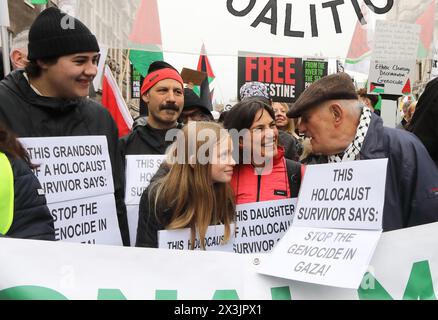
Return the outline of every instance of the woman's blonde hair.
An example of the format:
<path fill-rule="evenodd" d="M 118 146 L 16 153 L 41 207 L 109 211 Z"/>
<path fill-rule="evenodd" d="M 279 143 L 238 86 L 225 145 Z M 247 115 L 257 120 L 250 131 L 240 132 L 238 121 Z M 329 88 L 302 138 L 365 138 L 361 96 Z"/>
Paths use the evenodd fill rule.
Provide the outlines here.
<path fill-rule="evenodd" d="M 208 147 L 205 154 L 211 158 L 210 150 L 214 146 L 223 143 L 224 138 L 229 136 L 226 131 L 219 124 L 212 122 L 190 122 L 182 130 L 176 141 L 169 150 L 167 160 L 170 170 L 168 174 L 151 185 L 149 193 L 155 204 L 155 213 L 160 222 L 159 211 L 157 207 L 168 207 L 173 212 L 169 222 L 165 225 L 166 229 L 171 229 L 191 228 L 191 249 L 194 248 L 197 231 L 200 238 L 201 249 L 205 249 L 205 236 L 208 226 L 223 223 L 225 228 L 224 237 L 224 242 L 228 242 L 231 235 L 230 224 L 234 222 L 235 212 L 234 196 L 229 183 L 214 183 L 211 174 L 211 161 L 200 163 L 198 155 L 201 146 Z"/>
<path fill-rule="evenodd" d="M 296 128 L 295 123 L 293 119 L 288 119 L 288 123 L 284 131 L 285 131 L 290 134 L 294 134 Z M 288 112 L 290 108 L 288 104 L 284 102 L 275 102 L 279 105 L 283 108 L 284 108 L 284 112 L 286 113 Z M 284 130 L 282 129 L 278 128 L 281 130 Z"/>

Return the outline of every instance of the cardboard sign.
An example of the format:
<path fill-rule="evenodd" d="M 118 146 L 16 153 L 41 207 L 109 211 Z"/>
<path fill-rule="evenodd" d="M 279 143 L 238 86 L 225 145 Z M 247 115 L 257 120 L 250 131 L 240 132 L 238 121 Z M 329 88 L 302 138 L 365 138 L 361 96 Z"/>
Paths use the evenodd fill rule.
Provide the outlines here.
<path fill-rule="evenodd" d="M 310 227 L 376 230 L 382 230 L 382 215 L 384 203 L 387 163 L 387 159 L 356 161 L 308 166 L 300 190 L 298 205 L 293 223 L 293 227 Z"/>
<path fill-rule="evenodd" d="M 328 61 L 322 60 L 304 60 L 303 63 L 304 88 L 305 89 L 311 85 L 311 84 L 320 79 L 328 75 Z M 341 63 L 338 60 L 337 63 Z"/>
<path fill-rule="evenodd" d="M 434 45 L 433 49 L 432 62 L 432 67 L 430 76 L 430 80 L 432 80 L 438 77 L 438 42 L 435 42 Z"/>
<path fill-rule="evenodd" d="M 114 192 L 111 163 L 109 157 L 107 141 L 105 136 L 77 136 L 73 137 L 25 138 L 20 138 L 30 157 L 32 163 L 40 165 L 34 171 L 41 184 L 47 200 L 47 204 L 54 220 L 56 240 L 72 242 L 79 242 L 97 244 L 122 245 L 114 197 Z"/>
<path fill-rule="evenodd" d="M 139 205 L 142 194 L 146 190 L 150 183 L 150 181 L 157 171 L 165 158 L 165 155 L 126 155 L 126 177 L 125 202 L 127 210 L 128 225 L 130 234 L 131 246 L 135 246 L 138 222 L 139 210 Z"/>
<path fill-rule="evenodd" d="M 303 90 L 302 62 L 301 58 L 273 57 L 253 56 L 255 57 L 238 57 L 238 86 L 237 90 L 239 95 L 241 86 L 248 82 L 256 81 L 263 83 L 268 87 L 268 93 L 274 102 L 295 102 Z"/>
<path fill-rule="evenodd" d="M 286 234 L 276 247 L 274 253 L 268 258 L 263 258 L 259 269 L 260 273 L 288 279 L 325 285 L 347 288 L 358 289 L 381 234 L 381 231 L 355 231 L 347 230 L 298 227 Z"/>
<path fill-rule="evenodd" d="M 292 226 L 277 245 L 271 254 L 270 258 L 264 261 L 260 269 L 260 273 L 295 280 L 325 285 L 357 289 L 372 256 L 382 231 L 382 218 L 385 190 L 387 163 L 388 159 L 377 159 L 308 166 L 300 190 L 297 208 Z"/>
<path fill-rule="evenodd" d="M 204 80 L 207 76 L 207 72 L 201 72 L 196 70 L 185 68 L 183 68 L 181 72 L 181 76 L 184 82 L 184 83 L 188 84 L 190 83 L 194 85 L 200 86 Z"/>
<path fill-rule="evenodd" d="M 158 236 L 159 248 L 166 249 L 187 250 L 191 249 L 191 228 L 184 228 L 186 229 L 170 230 L 162 230 L 158 231 Z M 205 236 L 205 250 L 214 251 L 220 251 L 233 252 L 233 237 L 226 243 L 224 243 L 224 225 L 213 226 L 209 226 Z M 201 250 L 201 243 L 199 239 L 199 234 L 195 238 L 194 250 Z M 234 226 L 233 224 L 231 227 L 231 234 L 233 234 Z"/>
<path fill-rule="evenodd" d="M 391 21 L 377 21 L 375 37 L 375 47 L 372 55 L 369 75 L 368 88 L 368 93 L 375 93 L 399 95 L 412 93 L 412 87 L 415 80 L 415 70 L 421 27 L 420 25 Z"/>
<path fill-rule="evenodd" d="M 101 196 L 63 202 L 49 204 L 49 209 L 54 220 L 55 228 L 55 236 L 57 240 L 69 242 L 78 242 L 92 244 L 122 245 L 121 235 L 120 235 L 114 196 L 111 194 Z"/>
<path fill-rule="evenodd" d="M 138 205 L 140 202 L 140 198 L 144 191 L 149 185 L 151 180 L 165 159 L 165 155 L 126 155 L 126 178 L 125 201 L 126 205 Z"/>
<path fill-rule="evenodd" d="M 40 166 L 34 170 L 35 174 L 41 183 L 43 189 L 48 203 L 53 203 L 114 193 L 111 162 L 109 157 L 107 141 L 105 136 L 92 136 L 80 137 L 76 137 L 27 138 L 20 138 L 28 153 L 32 162 Z"/>
<path fill-rule="evenodd" d="M 131 95 L 133 99 L 140 99 L 141 97 L 141 87 L 143 83 L 144 79 L 140 72 L 135 69 L 134 65 L 131 64 Z"/>
<path fill-rule="evenodd" d="M 244 254 L 262 252 L 270 252 L 287 231 L 293 220 L 297 199 L 289 199 L 236 205 L 236 237 L 234 240 L 234 252 Z"/>

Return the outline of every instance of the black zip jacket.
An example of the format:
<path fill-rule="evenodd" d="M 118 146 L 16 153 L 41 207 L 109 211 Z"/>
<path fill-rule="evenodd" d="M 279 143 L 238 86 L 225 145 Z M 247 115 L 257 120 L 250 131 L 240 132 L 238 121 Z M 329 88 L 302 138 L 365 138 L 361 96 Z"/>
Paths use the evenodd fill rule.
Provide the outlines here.
<path fill-rule="evenodd" d="M 118 130 L 114 121 L 109 112 L 99 104 L 87 98 L 79 98 L 69 100 L 39 96 L 32 89 L 23 74 L 24 70 L 15 70 L 0 82 L 0 120 L 12 131 L 20 137 L 43 137 L 102 135 L 107 137 L 109 156 L 111 161 L 118 220 L 124 246 L 129 245 L 129 233 L 123 187 L 124 183 L 118 149 Z"/>

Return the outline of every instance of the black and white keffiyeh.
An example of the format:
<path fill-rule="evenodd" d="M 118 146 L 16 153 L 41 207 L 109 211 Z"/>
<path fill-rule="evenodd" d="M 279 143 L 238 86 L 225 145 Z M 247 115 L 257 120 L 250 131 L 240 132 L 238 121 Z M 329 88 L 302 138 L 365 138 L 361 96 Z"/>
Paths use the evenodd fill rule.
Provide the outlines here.
<path fill-rule="evenodd" d="M 339 154 L 330 156 L 328 158 L 329 163 L 340 162 L 352 161 L 357 160 L 365 138 L 366 137 L 371 120 L 371 116 L 372 114 L 370 109 L 364 106 L 360 119 L 355 138 L 345 151 Z"/>

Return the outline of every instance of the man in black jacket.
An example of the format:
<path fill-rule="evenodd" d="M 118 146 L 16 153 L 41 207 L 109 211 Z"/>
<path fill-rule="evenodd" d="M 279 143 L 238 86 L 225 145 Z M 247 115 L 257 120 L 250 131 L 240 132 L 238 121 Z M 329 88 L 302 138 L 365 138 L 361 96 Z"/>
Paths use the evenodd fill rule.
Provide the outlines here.
<path fill-rule="evenodd" d="M 106 136 L 112 169 L 119 227 L 124 245 L 129 245 L 129 233 L 124 202 L 123 177 L 120 173 L 120 163 L 118 147 L 118 131 L 116 125 L 109 112 L 102 106 L 86 98 L 88 94 L 90 85 L 97 73 L 97 66 L 99 58 L 99 48 L 96 38 L 84 24 L 78 20 L 65 14 L 58 9 L 52 7 L 43 11 L 36 19 L 30 28 L 29 35 L 28 55 L 29 63 L 24 70 L 16 70 L 6 77 L 0 84 L 0 120 L 20 137 L 94 136 Z"/>
<path fill-rule="evenodd" d="M 144 81 L 141 90 L 141 98 L 147 104 L 148 112 L 148 117 L 144 117 L 136 120 L 132 132 L 120 140 L 123 161 L 126 155 L 155 155 L 164 154 L 168 146 L 172 143 L 173 139 L 166 139 L 169 130 L 182 128 L 177 121 L 182 111 L 184 103 L 184 90 L 183 81 L 178 71 L 169 64 L 163 61 L 156 61 L 150 65 L 147 76 Z"/>

